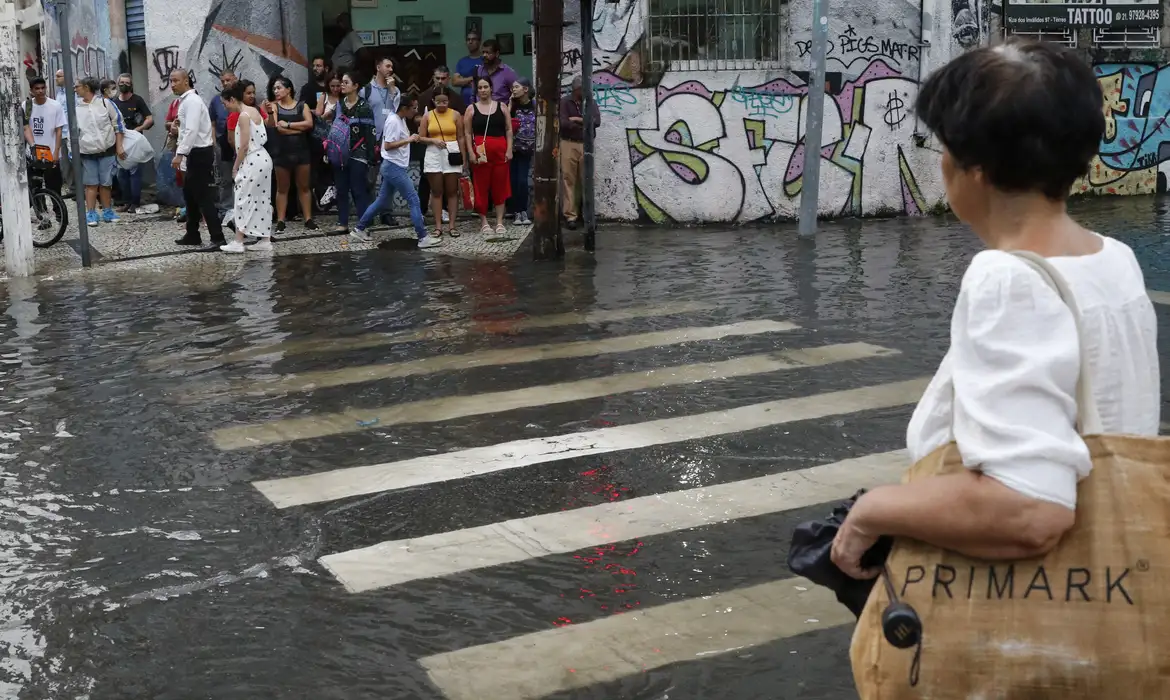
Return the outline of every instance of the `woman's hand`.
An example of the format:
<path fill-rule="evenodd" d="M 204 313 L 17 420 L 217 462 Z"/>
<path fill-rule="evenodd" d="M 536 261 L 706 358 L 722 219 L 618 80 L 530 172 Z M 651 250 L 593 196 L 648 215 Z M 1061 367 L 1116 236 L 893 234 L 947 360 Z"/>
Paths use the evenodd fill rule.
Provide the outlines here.
<path fill-rule="evenodd" d="M 855 509 L 844 521 L 832 543 L 831 558 L 834 564 L 845 574 L 855 579 L 875 579 L 881 572 L 881 567 L 863 568 L 861 562 L 863 555 L 876 544 L 879 535 L 867 532 L 858 525 L 859 518 L 854 517 Z M 856 510 L 864 496 L 853 506 Z"/>
<path fill-rule="evenodd" d="M 506 151 L 506 160 L 510 162 L 513 158 L 513 151 L 511 147 L 509 147 Z"/>
<path fill-rule="evenodd" d="M 232 177 L 234 181 L 238 176 L 239 171 L 240 167 L 240 163 L 236 162 L 233 167 Z"/>
<path fill-rule="evenodd" d="M 177 171 L 180 169 L 184 156 L 176 154 L 172 161 L 172 168 Z"/>

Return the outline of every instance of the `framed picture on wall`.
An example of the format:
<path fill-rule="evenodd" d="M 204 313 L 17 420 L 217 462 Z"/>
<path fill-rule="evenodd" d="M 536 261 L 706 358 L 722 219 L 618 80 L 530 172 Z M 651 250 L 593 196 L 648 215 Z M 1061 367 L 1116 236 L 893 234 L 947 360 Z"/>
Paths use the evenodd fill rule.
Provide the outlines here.
<path fill-rule="evenodd" d="M 364 46 L 376 46 L 375 31 L 357 31 L 359 38 Z"/>
<path fill-rule="evenodd" d="M 533 37 L 531 33 L 523 35 L 522 39 L 523 45 L 523 56 L 533 56 Z"/>
<path fill-rule="evenodd" d="M 481 38 L 484 38 L 482 33 L 483 21 L 481 16 L 467 16 L 465 22 L 465 35 L 474 32 Z"/>
<path fill-rule="evenodd" d="M 350 8 L 378 8 L 378 0 L 350 0 Z"/>
<path fill-rule="evenodd" d="M 397 45 L 397 31 L 393 29 L 383 30 L 378 31 L 378 45 L 385 46 L 392 46 Z"/>
<path fill-rule="evenodd" d="M 501 55 L 512 55 L 515 53 L 514 38 L 514 33 L 503 33 L 501 34 L 497 34 L 495 38 L 500 47 L 500 51 Z"/>

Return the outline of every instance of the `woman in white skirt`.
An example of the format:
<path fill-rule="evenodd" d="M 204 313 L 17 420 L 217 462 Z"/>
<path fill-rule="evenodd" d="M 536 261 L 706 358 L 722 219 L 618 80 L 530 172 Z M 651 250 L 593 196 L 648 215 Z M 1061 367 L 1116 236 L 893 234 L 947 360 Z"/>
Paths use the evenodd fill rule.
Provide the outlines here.
<path fill-rule="evenodd" d="M 434 109 L 424 114 L 419 129 L 420 142 L 427 145 L 423 165 L 423 173 L 429 180 L 431 195 L 431 207 L 435 222 L 437 239 L 443 234 L 442 214 L 444 197 L 446 197 L 449 215 L 448 233 L 453 237 L 459 236 L 456 226 L 456 216 L 459 197 L 459 181 L 464 171 L 464 165 L 467 161 L 462 145 L 464 141 L 464 119 L 454 110 L 450 109 L 448 94 L 437 92 L 434 97 Z"/>
<path fill-rule="evenodd" d="M 233 169 L 236 236 L 235 240 L 220 248 L 226 253 L 245 253 L 244 241 L 246 236 L 259 239 L 247 249 L 255 251 L 272 251 L 271 236 L 273 213 L 271 203 L 273 161 L 265 148 L 267 134 L 260 111 L 244 103 L 245 85 L 237 84 L 221 93 L 225 108 L 230 112 L 240 112 L 235 131 L 236 157 Z"/>

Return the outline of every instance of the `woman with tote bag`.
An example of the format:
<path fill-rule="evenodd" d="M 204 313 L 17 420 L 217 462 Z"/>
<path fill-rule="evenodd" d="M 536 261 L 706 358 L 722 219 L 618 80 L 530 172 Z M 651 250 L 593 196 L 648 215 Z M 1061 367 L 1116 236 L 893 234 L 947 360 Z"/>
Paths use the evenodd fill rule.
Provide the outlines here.
<path fill-rule="evenodd" d="M 1013 38 L 1000 45 L 966 52 L 934 73 L 920 89 L 916 111 L 942 148 L 942 174 L 950 204 L 989 249 L 975 256 L 962 281 L 951 324 L 951 346 L 910 420 L 906 438 L 913 465 L 901 484 L 873 489 L 857 499 L 833 541 L 832 561 L 854 579 L 883 577 L 871 592 L 855 630 L 850 657 L 862 699 L 1170 698 L 1170 537 L 1170 442 L 1157 437 L 1161 401 L 1155 317 L 1135 255 L 1125 244 L 1080 227 L 1065 211 L 1073 182 L 1086 174 L 1105 131 L 1101 92 L 1092 70 L 1074 52 L 1055 45 Z M 884 535 L 895 539 L 885 566 L 862 566 L 862 557 Z"/>

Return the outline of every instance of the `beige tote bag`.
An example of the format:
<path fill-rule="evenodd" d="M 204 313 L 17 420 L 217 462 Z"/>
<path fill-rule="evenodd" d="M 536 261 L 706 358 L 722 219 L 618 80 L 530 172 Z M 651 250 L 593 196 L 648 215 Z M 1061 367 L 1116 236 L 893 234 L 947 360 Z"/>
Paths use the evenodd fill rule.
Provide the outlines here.
<path fill-rule="evenodd" d="M 1155 700 L 1170 696 L 1170 439 L 1102 434 L 1091 386 L 1086 355 L 1082 352 L 1077 425 L 1091 452 L 1093 471 L 1078 486 L 1076 523 L 1052 552 L 1039 559 L 997 563 L 972 559 L 913 540 L 898 539 L 886 564 L 897 599 L 913 607 L 923 625 L 919 649 L 897 649 L 884 638 L 880 619 L 890 600 L 883 582 L 875 586 L 855 629 L 850 652 L 855 682 L 862 700 L 1040 700 L 1044 699 Z M 912 465 L 904 482 L 964 470 L 956 445 L 952 442 Z M 1057 292 L 1074 313 L 1083 349 L 1084 340 L 1075 299 L 1060 273 L 1039 255 L 1016 251 Z"/>

